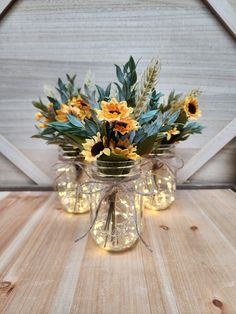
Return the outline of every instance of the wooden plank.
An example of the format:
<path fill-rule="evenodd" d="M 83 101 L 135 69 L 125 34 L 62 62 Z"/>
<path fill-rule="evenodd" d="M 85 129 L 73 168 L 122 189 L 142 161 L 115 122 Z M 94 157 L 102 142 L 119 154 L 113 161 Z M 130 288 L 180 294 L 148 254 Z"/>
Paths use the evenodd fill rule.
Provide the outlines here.
<path fill-rule="evenodd" d="M 36 183 L 38 184 L 45 185 L 52 185 L 52 180 L 39 168 L 28 158 L 19 150 L 5 138 L 0 134 L 0 153 L 1 153 L 9 159 L 15 165 L 29 177 Z"/>
<path fill-rule="evenodd" d="M 198 170 L 230 141 L 236 136 L 236 118 L 234 118 L 230 123 L 213 138 L 197 153 L 196 153 L 178 173 L 178 182 L 182 183 L 183 182 L 184 182 L 189 178 Z"/>
<path fill-rule="evenodd" d="M 235 40 L 236 38 L 236 14 L 233 7 L 231 5 L 228 0 L 203 0 L 210 8 L 213 12 L 220 20 L 226 28 L 231 34 L 234 38 Z"/>
<path fill-rule="evenodd" d="M 4 246 L 0 247 L 0 255 L 1 255 L 5 246 L 9 245 L 21 230 L 34 213 L 37 208 L 44 202 L 45 202 L 48 197 L 48 193 L 35 193 L 33 196 L 28 193 L 12 193 L 0 203 L 0 236 L 2 239 L 2 243 L 4 243 Z M 7 230 L 11 230 L 11 233 L 7 232 Z M 14 219 L 11 218 L 14 216 Z"/>
<path fill-rule="evenodd" d="M 227 314 L 236 313 L 235 287 L 236 275 L 236 227 L 235 222 L 236 194 L 229 191 L 205 191 L 178 191 L 177 200 L 170 210 L 159 212 L 145 211 L 144 237 L 152 247 L 153 253 L 148 252 L 140 243 L 131 250 L 120 254 L 110 254 L 98 248 L 89 236 L 75 245 L 74 239 L 88 228 L 89 215 L 72 216 L 62 211 L 55 210 L 56 205 L 52 198 L 50 204 L 44 204 L 44 210 L 39 203 L 35 213 L 12 240 L 11 243 L 5 244 L 4 238 L 0 237 L 0 247 L 6 248 L 1 257 L 0 281 L 9 281 L 10 287 L 7 293 L 0 289 L 0 312 L 6 314 L 21 312 L 26 313 L 71 313 L 112 314 L 129 313 L 146 314 L 153 313 L 179 313 L 209 314 L 221 312 Z M 28 208 L 32 204 L 35 192 L 30 192 Z M 6 237 L 11 234 L 13 228 L 5 228 Z M 23 194 L 13 193 L 17 196 L 25 198 Z M 17 224 L 16 220 L 12 219 L 12 224 Z M 15 217 L 12 210 L 10 216 Z M 6 202 L 7 197 L 0 202 Z M 14 207 L 11 203 L 9 210 Z M 25 206 L 22 202 L 18 206 Z"/>
<path fill-rule="evenodd" d="M 230 193 L 226 193 L 226 191 L 217 191 L 213 190 L 206 193 L 202 191 L 192 191 L 190 196 L 198 205 L 204 212 L 207 216 L 217 227 L 224 235 L 234 248 L 236 248 L 236 231 L 235 233 L 236 227 L 236 194 L 234 195 Z"/>
<path fill-rule="evenodd" d="M 29 238 L 35 227 L 40 221 L 40 220 L 54 200 L 55 200 L 55 194 L 52 194 L 48 199 L 34 214 L 28 222 L 17 235 L 14 239 L 1 256 L 0 267 L 0 273 L 2 273 L 13 257 L 20 248 L 20 247 L 25 240 Z"/>
<path fill-rule="evenodd" d="M 234 302 L 235 286 L 232 285 L 235 279 L 235 249 L 224 235 L 210 219 L 206 217 L 199 207 L 197 202 L 193 202 L 189 196 L 192 192 L 179 191 L 177 201 L 174 205 L 171 210 L 156 215 L 151 213 L 146 217 L 148 227 L 151 233 L 151 244 L 155 252 L 159 250 L 161 251 L 163 261 L 170 280 L 170 285 L 175 296 L 178 307 L 180 313 L 217 313 L 217 309 L 213 304 L 213 300 L 216 299 L 222 302 L 224 309 L 224 313 L 234 313 L 236 309 Z M 165 229 L 160 228 L 161 224 L 169 228 Z M 207 195 L 207 191 L 202 191 L 202 194 Z"/>

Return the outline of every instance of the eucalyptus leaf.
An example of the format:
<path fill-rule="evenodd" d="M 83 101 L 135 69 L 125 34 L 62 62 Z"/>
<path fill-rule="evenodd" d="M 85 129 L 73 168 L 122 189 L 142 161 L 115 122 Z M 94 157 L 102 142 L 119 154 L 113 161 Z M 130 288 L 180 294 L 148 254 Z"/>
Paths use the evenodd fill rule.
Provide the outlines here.
<path fill-rule="evenodd" d="M 69 120 L 71 124 L 79 128 L 84 128 L 84 126 L 79 119 L 74 116 L 69 114 L 67 115 Z"/>

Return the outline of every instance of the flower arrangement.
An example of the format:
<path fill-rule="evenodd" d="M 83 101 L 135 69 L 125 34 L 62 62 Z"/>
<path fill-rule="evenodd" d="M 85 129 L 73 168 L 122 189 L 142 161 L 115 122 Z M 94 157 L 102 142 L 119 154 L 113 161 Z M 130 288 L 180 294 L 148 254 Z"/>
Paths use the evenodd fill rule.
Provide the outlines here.
<path fill-rule="evenodd" d="M 96 84 L 96 89 L 86 81 L 82 89 L 75 86 L 75 75 L 71 78 L 68 74 L 66 84 L 59 77 L 57 90 L 47 95 L 48 102 L 46 106 L 41 100 L 32 103 L 40 111 L 36 113 L 35 118 L 39 123 L 37 127 L 39 132 L 34 137 L 45 139 L 50 144 L 57 144 L 62 145 L 69 144 L 77 147 L 88 163 L 95 160 L 137 160 L 141 156 L 150 152 L 155 145 L 177 143 L 187 139 L 190 134 L 201 133 L 202 127 L 198 122 L 189 120 L 196 120 L 201 114 L 198 103 L 199 90 L 194 90 L 184 96 L 171 92 L 166 103 L 162 101 L 164 95 L 155 89 L 160 74 L 160 63 L 158 59 L 153 59 L 143 74 L 141 80 L 137 83 L 137 64 L 131 56 L 122 68 L 115 64 L 118 82 L 114 82 L 115 90 L 111 90 L 112 82 L 104 89 Z"/>
<path fill-rule="evenodd" d="M 162 112 L 156 108 L 154 115 L 150 105 L 153 104 L 153 90 L 157 82 L 160 71 L 160 62 L 154 58 L 142 76 L 140 84 L 137 81 L 137 74 L 136 70 L 137 64 L 131 56 L 128 61 L 122 68 L 116 65 L 116 73 L 118 82 L 114 82 L 115 90 L 111 90 L 112 82 L 104 89 L 96 84 L 96 90 L 85 82 L 83 89 L 75 87 L 75 76 L 71 77 L 67 74 L 67 81 L 65 84 L 59 77 L 56 89 L 57 93 L 53 92 L 47 96 L 48 102 L 47 106 L 40 100 L 37 102 L 33 102 L 33 105 L 40 110 L 35 117 L 39 123 L 37 127 L 39 132 L 34 137 L 45 139 L 50 144 L 57 144 L 61 145 L 70 144 L 78 148 L 82 156 L 89 162 L 97 160 L 117 161 L 128 160 L 137 160 L 141 156 L 150 152 L 157 138 L 164 135 L 170 128 L 176 120 L 177 116 L 176 111 L 172 111 L 167 108 Z M 151 104 L 146 108 L 147 103 Z"/>
<path fill-rule="evenodd" d="M 76 207 L 79 194 L 82 201 L 87 198 L 87 194 L 91 192 L 91 214 L 92 222 L 89 230 L 98 245 L 109 250 L 117 251 L 129 248 L 139 239 L 147 246 L 141 235 L 142 199 L 145 194 L 143 183 L 138 181 L 141 173 L 140 164 L 136 162 L 143 156 L 156 152 L 159 146 L 184 141 L 192 134 L 201 133 L 202 127 L 196 120 L 201 114 L 198 103 L 199 90 L 194 90 L 186 95 L 177 94 L 172 90 L 166 102 L 162 93 L 156 90 L 160 72 L 160 60 L 153 58 L 139 80 L 137 70 L 138 63 L 131 57 L 123 66 L 115 65 L 117 81 L 110 83 L 104 88 L 98 85 L 94 85 L 89 77 L 80 88 L 75 84 L 76 76 L 66 75 L 66 83 L 59 77 L 56 89 L 47 94 L 47 104 L 40 100 L 32 103 L 39 110 L 35 116 L 38 133 L 32 137 L 45 139 L 48 144 L 56 144 L 61 146 L 67 154 L 71 146 L 75 152 L 87 162 L 96 164 L 93 180 L 76 186 L 76 194 L 72 190 L 75 199 L 74 203 Z M 162 168 L 162 164 L 155 159 L 153 169 Z M 154 173 L 149 177 L 154 177 L 157 189 L 160 180 Z M 85 187 L 89 183 L 89 188 Z"/>

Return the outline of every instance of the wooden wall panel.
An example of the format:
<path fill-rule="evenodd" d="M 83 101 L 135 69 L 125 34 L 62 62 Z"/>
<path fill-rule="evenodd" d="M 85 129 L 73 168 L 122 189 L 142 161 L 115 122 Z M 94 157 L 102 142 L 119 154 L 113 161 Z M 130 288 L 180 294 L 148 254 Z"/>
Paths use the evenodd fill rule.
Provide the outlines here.
<path fill-rule="evenodd" d="M 135 1 L 115 0 L 76 1 L 22 0 L 17 2 L 0 23 L 0 133 L 15 145 L 43 170 L 49 173 L 56 156 L 56 148 L 45 146 L 44 141 L 29 139 L 34 132 L 33 109 L 30 101 L 43 93 L 43 85 L 53 85 L 57 77 L 67 72 L 72 73 L 77 72 L 81 81 L 88 69 L 93 70 L 97 83 L 104 85 L 114 78 L 114 70 L 111 64 L 125 62 L 130 54 L 138 58 L 142 56 L 140 64 L 140 74 L 153 55 L 158 54 L 163 62 L 160 83 L 160 89 L 167 92 L 174 88 L 178 91 L 187 91 L 195 87 L 200 87 L 204 93 L 201 99 L 201 105 L 203 113 L 202 122 L 206 127 L 202 136 L 196 135 L 180 146 L 180 153 L 186 158 L 198 150 L 233 119 L 236 115 L 236 46 L 231 36 L 201 1 L 195 0 L 164 1 L 160 0 Z M 232 172 L 233 163 L 229 163 L 226 156 L 234 154 L 236 143 L 234 140 L 214 161 L 210 161 L 204 168 L 191 178 L 191 181 L 217 180 L 220 182 L 233 181 Z M 10 165 L 1 174 L 0 182 L 13 171 Z M 217 175 L 222 167 L 226 169 L 222 177 Z M 216 174 L 209 177 L 207 173 L 212 171 L 212 166 Z"/>

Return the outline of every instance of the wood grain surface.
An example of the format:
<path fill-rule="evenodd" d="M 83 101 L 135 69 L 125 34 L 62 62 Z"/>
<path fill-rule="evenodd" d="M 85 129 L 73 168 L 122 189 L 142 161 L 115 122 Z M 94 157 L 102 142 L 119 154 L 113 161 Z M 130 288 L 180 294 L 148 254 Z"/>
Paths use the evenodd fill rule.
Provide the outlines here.
<path fill-rule="evenodd" d="M 236 52 L 235 41 L 203 2 L 199 0 L 131 0 L 91 0 L 87 1 L 77 0 L 21 0 L 16 3 L 0 23 L 0 133 L 28 157 L 40 168 L 52 177 L 51 166 L 56 162 L 56 148 L 45 145 L 43 141 L 29 138 L 35 131 L 33 118 L 35 111 L 30 102 L 39 96 L 43 97 L 43 89 L 44 85 L 53 87 L 58 76 L 65 76 L 66 71 L 71 74 L 77 72 L 80 84 L 89 68 L 94 74 L 96 82 L 102 86 L 115 79 L 114 63 L 123 64 L 131 53 L 136 59 L 141 57 L 139 70 L 141 74 L 151 57 L 158 54 L 162 62 L 162 69 L 159 87 L 165 94 L 174 88 L 177 92 L 188 91 L 198 86 L 203 92 L 200 102 L 203 115 L 201 122 L 206 126 L 202 136 L 194 136 L 180 146 L 179 153 L 186 160 L 198 151 L 236 116 Z M 234 140 L 221 152 L 190 179 L 194 182 L 235 182 L 236 174 L 233 170 L 236 146 Z M 8 161 L 0 155 L 0 185 L 32 185 L 35 184 L 19 171 Z M 236 0 L 230 0 L 231 5 L 235 8 Z"/>
<path fill-rule="evenodd" d="M 62 210 L 54 192 L 0 192 L 0 313 L 8 314 L 27 313 L 61 314 L 74 313 L 93 314 L 140 313 L 167 313 L 200 314 L 217 313 L 232 314 L 236 312 L 236 194 L 230 190 L 198 190 L 186 191 L 177 191 L 177 200 L 170 210 L 159 212 L 145 211 L 144 237 L 153 249 L 152 254 L 140 243 L 130 251 L 118 254 L 111 254 L 97 248 L 90 235 L 75 245 L 74 240 L 88 228 L 89 215 L 71 216 Z"/>

